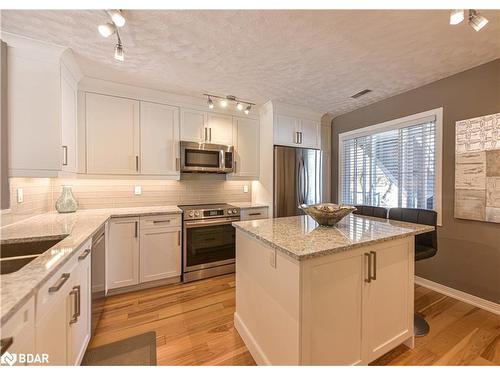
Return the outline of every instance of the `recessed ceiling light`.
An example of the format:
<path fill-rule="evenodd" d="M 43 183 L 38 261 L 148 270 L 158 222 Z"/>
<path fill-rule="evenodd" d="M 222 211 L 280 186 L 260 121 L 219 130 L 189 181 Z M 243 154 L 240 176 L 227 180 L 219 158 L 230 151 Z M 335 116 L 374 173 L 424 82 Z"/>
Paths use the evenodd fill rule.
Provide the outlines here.
<path fill-rule="evenodd" d="M 107 38 L 112 35 L 116 32 L 116 28 L 114 24 L 110 23 L 106 23 L 106 24 L 99 25 L 98 28 L 99 33 L 104 37 Z"/>
<path fill-rule="evenodd" d="M 462 9 L 454 9 L 456 10 L 451 10 L 450 17 L 450 25 L 456 25 L 460 23 L 464 20 L 464 10 Z"/>

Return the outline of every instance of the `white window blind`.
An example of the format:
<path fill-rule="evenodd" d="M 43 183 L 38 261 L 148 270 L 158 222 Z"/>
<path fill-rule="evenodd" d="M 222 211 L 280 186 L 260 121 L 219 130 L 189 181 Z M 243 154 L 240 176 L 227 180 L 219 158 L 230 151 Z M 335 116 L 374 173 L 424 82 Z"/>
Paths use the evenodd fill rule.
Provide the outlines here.
<path fill-rule="evenodd" d="M 435 209 L 436 199 L 436 116 L 429 116 L 393 125 L 388 129 L 370 130 L 342 138 L 340 173 L 341 202 L 348 204 L 360 204 L 389 207 L 401 207 Z"/>

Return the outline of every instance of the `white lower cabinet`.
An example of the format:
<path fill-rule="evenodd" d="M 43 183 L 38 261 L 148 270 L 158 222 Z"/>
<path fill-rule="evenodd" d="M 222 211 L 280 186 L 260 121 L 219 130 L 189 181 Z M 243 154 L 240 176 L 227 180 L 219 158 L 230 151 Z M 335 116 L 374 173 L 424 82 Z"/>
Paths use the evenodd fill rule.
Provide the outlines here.
<path fill-rule="evenodd" d="M 90 240 L 72 259 L 45 284 L 41 287 L 37 294 L 36 332 L 35 346 L 37 354 L 48 354 L 48 365 L 78 365 L 81 361 L 90 337 L 90 257 L 87 250 L 90 249 Z"/>
<path fill-rule="evenodd" d="M 245 234 L 238 230 L 236 234 L 237 247 L 236 258 L 236 303 L 235 326 L 258 364 L 283 365 L 361 365 L 369 363 L 403 343 L 412 348 L 413 342 L 413 287 L 414 269 L 413 265 L 414 237 L 389 241 L 374 245 L 335 254 L 297 261 Z"/>
<path fill-rule="evenodd" d="M 133 217 L 131 218 L 125 218 L 113 219 L 109 221 L 106 251 L 106 280 L 107 290 L 139 284 L 139 217 Z"/>
<path fill-rule="evenodd" d="M 25 363 L 19 361 L 19 356 L 26 354 L 35 354 L 35 304 L 34 297 L 31 297 L 29 301 L 24 304 L 6 323 L 2 325 L 1 330 L 2 350 L 16 355 L 16 360 L 12 365 L 24 365 Z"/>
<path fill-rule="evenodd" d="M 165 218 L 166 219 L 158 218 L 158 220 L 153 220 L 141 219 L 140 254 L 140 282 L 147 282 L 181 275 L 181 231 L 180 227 L 168 225 L 171 219 Z"/>
<path fill-rule="evenodd" d="M 110 290 L 137 285 L 141 283 L 159 280 L 181 275 L 181 218 L 179 214 L 174 215 L 157 215 L 119 219 L 112 219 L 109 224 L 106 267 L 107 289 Z"/>

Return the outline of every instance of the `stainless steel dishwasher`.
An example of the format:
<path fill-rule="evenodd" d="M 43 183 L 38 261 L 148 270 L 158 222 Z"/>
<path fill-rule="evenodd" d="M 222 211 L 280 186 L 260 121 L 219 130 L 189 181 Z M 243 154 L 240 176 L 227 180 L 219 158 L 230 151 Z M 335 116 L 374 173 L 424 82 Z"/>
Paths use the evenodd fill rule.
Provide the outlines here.
<path fill-rule="evenodd" d="M 98 324 L 103 312 L 106 291 L 105 284 L 105 261 L 106 257 L 105 240 L 105 224 L 95 234 L 92 239 L 91 266 L 91 290 L 92 296 L 91 319 L 92 337 Z"/>

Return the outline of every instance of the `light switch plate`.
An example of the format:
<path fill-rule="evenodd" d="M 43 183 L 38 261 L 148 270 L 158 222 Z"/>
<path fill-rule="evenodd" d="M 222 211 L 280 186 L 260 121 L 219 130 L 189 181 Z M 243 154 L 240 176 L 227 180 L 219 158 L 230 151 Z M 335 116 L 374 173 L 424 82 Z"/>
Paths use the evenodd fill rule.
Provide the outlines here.
<path fill-rule="evenodd" d="M 137 195 L 141 195 L 142 193 L 142 187 L 140 186 L 135 186 L 134 190 L 134 194 Z"/>
<path fill-rule="evenodd" d="M 243 187 L 243 191 L 244 193 L 248 193 L 249 190 L 248 185 L 244 185 Z"/>
<path fill-rule="evenodd" d="M 17 203 L 23 203 L 24 199 L 23 188 L 17 188 Z"/>

